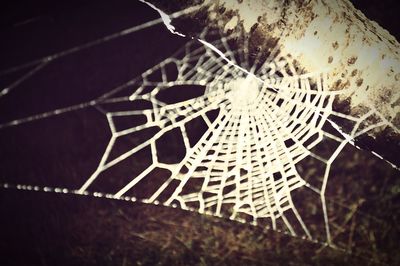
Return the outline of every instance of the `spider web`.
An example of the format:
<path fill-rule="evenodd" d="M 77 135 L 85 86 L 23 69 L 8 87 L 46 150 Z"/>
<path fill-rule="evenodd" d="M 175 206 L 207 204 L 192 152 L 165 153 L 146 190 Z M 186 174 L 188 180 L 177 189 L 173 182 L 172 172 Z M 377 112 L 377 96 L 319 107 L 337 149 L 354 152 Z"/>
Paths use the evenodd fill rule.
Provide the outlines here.
<path fill-rule="evenodd" d="M 311 238 L 308 230 L 291 199 L 290 192 L 307 184 L 296 171 L 295 164 L 308 156 L 313 156 L 328 164 L 330 162 L 309 151 L 325 137 L 332 138 L 340 143 L 343 141 L 321 129 L 331 111 L 331 106 L 335 93 L 329 93 L 325 87 L 327 76 L 322 73 L 302 75 L 297 75 L 293 67 L 284 57 L 274 54 L 253 75 L 244 72 L 233 64 L 229 65 L 209 48 L 192 41 L 185 46 L 183 58 L 169 58 L 144 73 L 138 89 L 124 100 L 135 104 L 135 101 L 145 101 L 152 109 L 105 112 L 112 132 L 112 137 L 97 169 L 78 191 L 83 194 L 103 172 L 142 150 L 147 148 L 151 150 L 151 164 L 114 194 L 115 197 L 122 197 L 139 183 L 151 177 L 151 173 L 155 168 L 167 170 L 170 174 L 167 180 L 156 187 L 155 192 L 144 199 L 149 203 L 158 202 L 219 216 L 223 214 L 233 219 L 242 220 L 248 218 L 255 223 L 264 219 L 271 220 L 272 228 L 276 230 L 276 220 L 281 218 L 292 234 L 296 234 L 285 215 L 288 210 L 293 211 L 305 234 Z M 185 152 L 183 158 L 177 163 L 163 163 L 158 156 L 158 142 L 168 134 L 181 136 Z M 204 95 L 174 103 L 164 101 L 157 96 L 176 85 L 192 85 L 205 86 Z M 124 153 L 112 156 L 113 149 L 119 139 L 155 127 L 155 132 Z M 191 143 L 187 132 L 188 124 L 197 119 L 203 120 L 206 125 L 206 130 L 197 142 Z M 121 117 L 130 117 L 134 121 L 139 116 L 145 117 L 142 124 L 118 130 L 117 119 Z M 167 68 L 177 69 L 177 77 L 169 78 Z M 220 43 L 215 43 L 218 48 L 228 47 L 227 39 L 222 38 Z M 150 76 L 161 74 L 161 82 L 150 81 Z M 292 76 L 287 75 L 285 68 L 294 72 Z M 235 51 L 231 51 L 232 61 L 235 57 Z M 169 193 L 165 193 L 169 187 L 173 187 Z M 213 111 L 219 111 L 211 118 Z M 278 76 L 277 72 L 282 73 L 283 77 Z M 313 90 L 310 84 L 315 85 Z"/>
<path fill-rule="evenodd" d="M 290 56 L 281 54 L 278 48 L 272 49 L 264 60 L 260 55 L 250 56 L 248 51 L 232 48 L 232 41 L 241 37 L 235 34 L 222 38 L 220 32 L 205 29 L 199 40 L 212 40 L 212 44 L 197 40 L 190 40 L 178 52 L 150 68 L 142 74 L 99 98 L 88 102 L 4 123 L 0 127 L 5 128 L 88 107 L 96 107 L 106 118 L 112 135 L 97 167 L 81 186 L 75 189 L 41 187 L 30 185 L 15 185 L 17 189 L 79 194 L 164 205 L 255 224 L 312 240 L 333 245 L 325 195 L 333 163 L 345 146 L 355 138 L 375 128 L 392 125 L 373 109 L 362 117 L 353 117 L 333 110 L 333 99 L 346 91 L 331 91 L 327 86 L 329 79 L 329 69 L 314 73 L 304 73 L 299 70 Z M 1 96 L 5 96 L 22 82 L 39 71 L 45 66 L 60 57 L 160 23 L 158 19 L 104 39 L 28 64 L 35 67 L 24 76 L 2 91 Z M 297 207 L 302 204 L 293 198 L 293 194 L 301 191 L 309 191 L 320 201 L 323 233 L 311 230 L 304 218 L 308 212 Z M 109 172 L 125 162 L 132 163 L 132 174 L 127 181 L 117 181 Z M 353 124 L 353 130 L 348 136 L 331 119 L 344 119 Z M 317 162 L 319 171 L 310 178 L 306 170 L 310 162 Z M 368 127 L 362 127 L 364 120 L 372 116 L 380 117 L 380 121 Z M 107 187 L 103 182 L 108 179 L 115 184 Z M 15 187 L 11 184 L 4 183 L 3 188 Z"/>

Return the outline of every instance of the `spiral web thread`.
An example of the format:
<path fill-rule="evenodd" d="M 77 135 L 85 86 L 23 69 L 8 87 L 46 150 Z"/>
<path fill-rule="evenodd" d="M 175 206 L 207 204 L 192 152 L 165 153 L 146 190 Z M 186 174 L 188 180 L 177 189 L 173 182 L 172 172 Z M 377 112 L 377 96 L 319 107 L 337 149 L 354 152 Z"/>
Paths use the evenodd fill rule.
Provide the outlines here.
<path fill-rule="evenodd" d="M 144 72 L 140 77 L 135 78 L 112 91 L 92 101 L 4 123 L 0 128 L 13 126 L 87 107 L 95 107 L 106 116 L 112 135 L 97 168 L 81 187 L 74 190 L 63 188 L 42 188 L 32 185 L 19 185 L 3 184 L 4 188 L 14 187 L 25 190 L 41 190 L 62 193 L 71 193 L 165 205 L 262 225 L 273 230 L 282 231 L 316 241 L 318 237 L 311 233 L 292 197 L 293 192 L 302 188 L 309 190 L 321 200 L 325 234 L 324 242 L 333 246 L 325 196 L 331 166 L 346 144 L 351 143 L 355 137 L 381 126 L 393 126 L 371 106 L 369 114 L 358 118 L 343 114 L 332 110 L 333 99 L 344 91 L 330 91 L 327 87 L 329 76 L 326 70 L 316 73 L 299 73 L 289 56 L 280 54 L 278 49 L 273 49 L 265 61 L 258 61 L 258 57 L 250 59 L 247 50 L 233 50 L 228 42 L 238 36 L 220 37 L 219 33 L 205 31 L 201 39 L 214 36 L 213 48 L 194 40 L 189 41 L 180 51 Z M 147 149 L 150 153 L 150 165 L 131 177 L 129 181 L 114 192 L 103 186 L 96 192 L 90 192 L 94 183 L 103 178 L 102 174 Z M 168 135 L 178 136 L 184 148 L 184 153 L 178 161 L 171 162 L 160 158 L 162 139 Z M 298 164 L 310 157 L 325 165 L 318 182 L 308 182 L 298 170 Z M 164 99 L 159 95 L 168 95 L 170 89 L 179 86 L 194 86 L 202 88 L 202 93 L 182 100 Z M 37 67 L 2 91 L 2 97 L 53 60 L 68 54 L 64 52 L 32 63 Z M 152 173 L 162 169 L 164 179 L 160 182 L 151 182 L 151 192 L 144 196 L 134 189 L 153 178 Z M 331 120 L 332 116 L 345 119 L 354 124 L 352 133 L 346 136 Z M 134 136 L 139 140 L 136 145 L 122 152 L 114 151 L 119 141 Z M 203 124 L 201 136 L 196 140 L 188 135 L 188 126 L 194 122 Z M 318 147 L 328 141 L 335 144 L 328 157 L 319 154 Z M 362 127 L 363 121 L 371 116 L 379 117 L 379 122 L 368 127 Z M 137 27 L 132 32 L 157 24 L 160 19 Z M 121 118 L 133 121 L 135 125 L 118 124 Z M 215 49 L 224 54 L 225 58 L 216 53 Z M 175 150 L 167 150 L 173 155 Z M 110 40 L 106 38 L 97 43 Z M 88 48 L 84 46 L 75 50 Z M 190 91 L 189 87 L 181 87 Z"/>

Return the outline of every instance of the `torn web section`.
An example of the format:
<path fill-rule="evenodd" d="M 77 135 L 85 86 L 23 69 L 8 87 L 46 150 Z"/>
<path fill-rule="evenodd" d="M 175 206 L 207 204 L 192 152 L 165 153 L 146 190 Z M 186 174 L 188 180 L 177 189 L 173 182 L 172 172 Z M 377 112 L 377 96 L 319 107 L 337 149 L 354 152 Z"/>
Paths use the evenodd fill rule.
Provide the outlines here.
<path fill-rule="evenodd" d="M 161 170 L 163 177 L 179 174 L 172 164 L 177 161 L 176 157 L 183 156 L 193 140 L 188 137 L 186 131 L 186 124 L 199 117 L 207 127 L 211 122 L 206 114 L 217 108 L 219 98 L 218 93 L 205 93 L 204 82 L 212 82 L 215 78 L 210 71 L 213 66 L 210 57 L 205 56 L 204 47 L 194 46 L 195 42 L 190 42 L 182 50 L 183 54 L 178 54 L 174 57 L 169 58 L 142 74 L 141 80 L 131 86 L 136 88 L 133 92 L 129 89 L 114 95 L 110 98 L 104 100 L 101 109 L 107 117 L 112 131 L 112 136 L 100 163 L 97 169 L 80 189 L 81 192 L 92 189 L 92 183 L 97 190 L 113 193 L 117 197 L 125 195 L 131 188 L 135 190 L 138 185 L 148 180 L 147 176 L 152 176 L 153 172 Z M 108 177 L 101 177 L 108 172 L 118 170 L 117 165 L 128 163 L 121 169 L 128 169 L 129 162 L 134 165 L 141 161 L 148 162 L 142 168 L 132 167 L 132 173 L 128 173 L 116 181 L 113 173 Z M 150 183 L 145 186 L 147 190 L 162 185 Z M 195 66 L 199 61 L 203 63 L 200 68 Z M 114 191 L 109 189 L 118 187 Z"/>
<path fill-rule="evenodd" d="M 188 142 L 183 126 L 186 122 L 199 116 L 206 120 L 206 125 L 211 123 L 205 115 L 209 110 L 215 109 L 221 99 L 221 89 L 222 85 L 218 83 L 227 76 L 222 60 L 197 42 L 191 41 L 183 49 L 184 54 L 177 58 L 171 57 L 143 73 L 140 85 L 133 93 L 123 95 L 114 93 L 102 101 L 104 106 L 111 105 L 114 110 L 110 112 L 105 109 L 107 107 L 101 107 L 108 118 L 109 124 L 113 134 L 97 169 L 78 191 L 83 192 L 95 181 L 102 180 L 97 178 L 106 170 L 111 169 L 117 164 L 123 163 L 140 151 L 147 150 L 147 154 L 151 153 L 150 165 L 139 171 L 139 176 L 116 192 L 116 196 L 122 196 L 133 186 L 154 168 L 159 165 L 157 150 L 157 140 L 172 129 L 179 128 L 187 149 Z M 133 119 L 142 120 L 142 124 L 132 126 L 120 131 L 115 123 L 116 118 L 129 117 Z M 194 85 L 203 86 L 209 84 L 207 92 L 195 95 L 185 92 L 190 88 L 182 89 L 185 85 L 194 86 Z M 136 141 L 132 141 L 131 145 L 118 145 L 123 138 L 132 137 L 134 133 L 137 140 L 139 134 L 143 139 Z M 114 155 L 119 147 L 123 146 L 125 150 L 118 155 Z M 99 190 L 111 187 L 111 185 L 100 185 Z M 188 99 L 180 99 L 185 93 Z M 116 182 L 111 182 L 115 187 Z M 180 91 L 175 88 L 180 87 Z"/>

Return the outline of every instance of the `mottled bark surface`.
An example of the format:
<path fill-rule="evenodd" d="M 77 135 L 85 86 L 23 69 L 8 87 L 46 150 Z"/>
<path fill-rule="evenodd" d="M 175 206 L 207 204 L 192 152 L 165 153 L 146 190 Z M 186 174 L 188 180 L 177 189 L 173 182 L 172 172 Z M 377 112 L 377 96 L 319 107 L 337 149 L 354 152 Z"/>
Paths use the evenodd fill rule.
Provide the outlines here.
<path fill-rule="evenodd" d="M 235 32 L 240 32 L 244 38 L 235 40 L 238 48 L 247 49 L 250 56 L 262 53 L 266 56 L 273 47 L 277 46 L 282 54 L 289 55 L 303 72 L 317 72 L 325 69 L 329 74 L 329 89 L 344 91 L 336 98 L 333 109 L 358 118 L 363 118 L 363 122 L 357 125 L 351 124 L 332 118 L 346 133 L 355 135 L 368 127 L 365 133 L 356 137 L 356 144 L 366 149 L 373 150 L 396 165 L 400 165 L 398 154 L 400 143 L 399 127 L 400 123 L 400 45 L 392 35 L 375 22 L 368 19 L 347 0 L 335 1 L 250 1 L 223 0 L 219 1 L 152 1 L 168 13 L 191 6 L 197 5 L 201 7 L 189 16 L 177 19 L 172 22 L 180 32 L 196 37 L 206 26 L 220 29 L 226 37 Z"/>

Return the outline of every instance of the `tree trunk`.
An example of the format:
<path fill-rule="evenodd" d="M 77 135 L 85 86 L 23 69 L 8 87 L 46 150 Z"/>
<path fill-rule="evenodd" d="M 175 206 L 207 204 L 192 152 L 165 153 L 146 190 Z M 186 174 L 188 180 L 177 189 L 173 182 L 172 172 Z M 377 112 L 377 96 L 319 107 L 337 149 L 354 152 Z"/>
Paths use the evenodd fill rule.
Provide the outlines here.
<path fill-rule="evenodd" d="M 236 43 L 239 49 L 245 50 L 250 55 L 269 51 L 274 48 L 278 48 L 281 54 L 289 56 L 304 73 L 317 72 L 324 68 L 328 70 L 328 89 L 342 92 L 334 99 L 333 110 L 360 120 L 353 124 L 349 120 L 332 117 L 332 120 L 362 148 L 371 150 L 396 165 L 400 166 L 400 157 L 396 155 L 400 149 L 400 134 L 399 130 L 400 120 L 400 45 L 392 35 L 376 23 L 368 19 L 347 0 L 328 1 L 320 0 L 271 1 L 251 0 L 187 1 L 167 1 L 153 1 L 155 6 L 169 14 L 175 11 L 190 7 L 198 7 L 195 11 L 184 17 L 175 18 L 172 22 L 178 32 L 198 38 L 205 27 L 215 27 L 227 36 L 235 32 L 240 32 L 243 38 Z"/>

